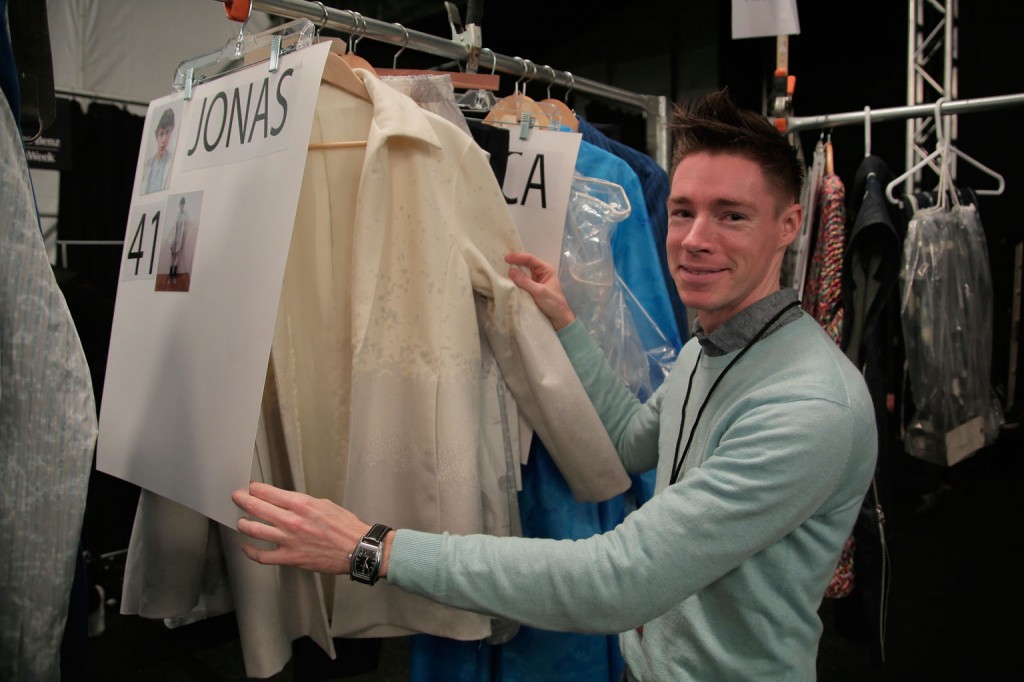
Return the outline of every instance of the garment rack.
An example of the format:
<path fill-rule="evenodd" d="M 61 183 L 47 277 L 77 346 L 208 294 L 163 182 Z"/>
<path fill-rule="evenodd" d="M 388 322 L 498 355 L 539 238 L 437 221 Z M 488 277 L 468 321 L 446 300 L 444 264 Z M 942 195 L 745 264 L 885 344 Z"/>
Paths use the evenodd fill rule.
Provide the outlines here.
<path fill-rule="evenodd" d="M 921 104 L 878 109 L 870 109 L 870 113 L 863 111 L 786 118 L 784 132 L 789 133 L 864 123 L 869 115 L 872 123 L 880 121 L 935 116 L 936 104 Z M 939 105 L 941 113 L 951 115 L 970 112 L 990 111 L 1015 106 L 1024 106 L 1024 93 L 976 98 L 943 102 Z"/>
<path fill-rule="evenodd" d="M 68 98 L 79 99 L 87 99 L 99 102 L 148 108 L 150 102 L 111 95 L 90 91 L 84 91 L 57 87 L 54 91 L 56 95 Z"/>
<path fill-rule="evenodd" d="M 321 28 L 329 28 L 350 34 L 360 39 L 364 37 L 396 46 L 460 61 L 468 61 L 475 51 L 481 67 L 567 88 L 640 109 L 645 116 L 647 133 L 647 151 L 661 167 L 667 169 L 670 155 L 671 143 L 666 125 L 669 109 L 666 97 L 637 93 L 554 69 L 545 65 L 537 65 L 529 60 L 497 54 L 488 48 L 475 48 L 465 43 L 407 29 L 398 24 L 367 18 L 353 11 L 330 8 L 320 3 L 301 0 L 252 0 L 252 9 L 283 17 L 308 19 Z"/>
<path fill-rule="evenodd" d="M 963 113 L 989 111 L 1024 105 L 1024 93 L 957 100 L 935 104 L 910 105 L 881 109 L 801 117 L 793 117 L 777 120 L 777 125 L 787 133 L 794 133 L 804 130 L 812 130 L 877 121 L 935 116 L 937 108 L 940 113 L 951 115 Z M 1004 407 L 1008 413 L 1015 407 L 1017 376 L 1018 334 L 1023 293 L 1021 285 L 1024 263 L 1024 244 L 1018 243 L 1015 247 L 1012 293 L 1009 362 L 1006 399 Z"/>

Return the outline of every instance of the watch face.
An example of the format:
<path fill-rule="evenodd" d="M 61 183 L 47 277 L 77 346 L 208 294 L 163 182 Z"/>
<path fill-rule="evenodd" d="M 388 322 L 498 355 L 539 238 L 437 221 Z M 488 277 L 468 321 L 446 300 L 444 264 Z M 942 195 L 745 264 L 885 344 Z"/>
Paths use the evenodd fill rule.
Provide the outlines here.
<path fill-rule="evenodd" d="M 359 547 L 354 557 L 354 563 L 353 570 L 359 574 L 364 576 L 368 576 L 372 573 L 376 557 L 374 552 Z"/>

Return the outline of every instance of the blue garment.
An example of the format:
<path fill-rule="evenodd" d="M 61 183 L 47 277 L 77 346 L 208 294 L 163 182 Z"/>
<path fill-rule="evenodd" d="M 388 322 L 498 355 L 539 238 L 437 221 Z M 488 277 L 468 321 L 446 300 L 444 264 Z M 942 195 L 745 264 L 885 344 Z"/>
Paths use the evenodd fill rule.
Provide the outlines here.
<path fill-rule="evenodd" d="M 606 136 L 591 124 L 581 118 L 579 122 L 579 131 L 583 136 L 583 140 L 612 153 L 625 161 L 636 174 L 641 184 L 655 243 L 659 256 L 659 263 L 678 328 L 685 339 L 689 328 L 685 307 L 680 300 L 667 264 L 666 242 L 667 236 L 667 201 L 670 190 L 670 182 L 667 174 L 650 156 Z"/>
<path fill-rule="evenodd" d="M 620 681 L 624 665 L 617 636 L 557 632 L 521 626 L 517 635 L 502 645 L 462 642 L 425 635 L 413 636 L 410 643 L 410 679 L 414 682 L 571 682 Z M 584 140 L 580 147 L 575 170 L 579 175 L 613 182 L 623 187 L 631 205 L 631 215 L 616 226 L 612 239 L 612 256 L 617 273 L 664 336 L 656 336 L 649 325 L 636 325 L 645 350 L 668 344 L 677 352 L 683 343 L 663 279 L 652 265 L 659 257 L 648 215 L 644 192 L 638 177 L 625 160 Z M 654 471 L 632 476 L 633 486 L 630 492 L 600 503 L 578 503 L 542 443 L 534 437 L 527 467 L 523 471 L 523 489 L 518 496 L 524 536 L 563 539 L 582 539 L 611 530 L 623 520 L 628 510 L 647 501 L 654 494 Z M 664 378 L 660 368 L 652 366 L 651 385 L 655 390 Z M 642 313 L 631 305 L 634 321 Z"/>

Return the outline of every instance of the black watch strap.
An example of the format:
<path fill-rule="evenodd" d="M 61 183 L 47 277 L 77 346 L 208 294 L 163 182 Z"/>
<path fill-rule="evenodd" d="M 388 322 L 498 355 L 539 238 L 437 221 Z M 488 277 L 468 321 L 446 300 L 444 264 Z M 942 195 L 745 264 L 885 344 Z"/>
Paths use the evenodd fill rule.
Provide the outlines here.
<path fill-rule="evenodd" d="M 378 544 L 381 544 L 386 534 L 392 530 L 389 526 L 377 523 L 379 524 L 374 524 L 364 537 L 364 539 L 373 540 Z"/>

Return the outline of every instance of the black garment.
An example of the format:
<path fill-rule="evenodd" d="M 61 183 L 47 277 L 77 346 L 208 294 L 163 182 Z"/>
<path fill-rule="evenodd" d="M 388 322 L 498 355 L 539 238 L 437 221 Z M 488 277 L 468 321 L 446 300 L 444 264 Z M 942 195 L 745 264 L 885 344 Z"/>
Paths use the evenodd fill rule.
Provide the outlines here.
<path fill-rule="evenodd" d="M 490 165 L 500 186 L 503 186 L 506 173 L 509 153 L 509 129 L 503 128 L 483 122 L 479 120 L 467 117 L 466 121 L 474 139 L 481 148 L 488 152 Z"/>
<path fill-rule="evenodd" d="M 72 170 L 61 172 L 58 215 L 58 240 L 124 240 L 139 151 L 145 119 L 114 105 L 92 103 L 85 114 L 77 103 L 72 103 L 70 110 L 70 132 L 74 147 Z M 66 267 L 87 279 L 97 288 L 99 294 L 113 298 L 116 292 L 122 250 L 120 246 L 81 246 L 69 245 L 67 249 L 68 258 Z"/>
<path fill-rule="evenodd" d="M 876 503 L 885 511 L 893 506 L 891 462 L 902 455 L 899 402 L 903 380 L 903 348 L 899 301 L 899 280 L 906 223 L 897 206 L 888 201 L 884 190 L 894 175 L 881 157 L 869 156 L 862 161 L 848 195 L 847 209 L 849 232 L 842 271 L 842 289 L 845 314 L 841 347 L 854 364 L 861 369 L 873 401 L 878 433 L 878 456 L 873 487 L 866 496 L 853 532 L 856 543 L 854 562 L 855 588 L 847 598 L 836 601 L 836 623 L 840 632 L 868 642 L 879 642 L 878 624 L 887 586 L 883 581 L 886 557 L 882 548 L 889 545 L 887 532 L 880 524 Z M 875 648 L 875 659 L 880 658 L 881 651 Z"/>

